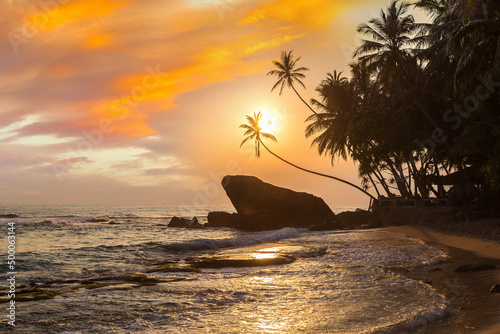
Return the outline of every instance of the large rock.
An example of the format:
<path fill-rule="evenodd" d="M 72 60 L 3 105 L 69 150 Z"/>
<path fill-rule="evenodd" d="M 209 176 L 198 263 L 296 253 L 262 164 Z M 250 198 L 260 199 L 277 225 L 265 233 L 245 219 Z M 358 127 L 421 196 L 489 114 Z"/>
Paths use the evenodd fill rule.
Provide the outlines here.
<path fill-rule="evenodd" d="M 203 226 L 206 227 L 221 227 L 236 228 L 237 226 L 237 221 L 238 215 L 233 213 L 221 212 L 209 212 L 207 217 L 207 221 L 209 221 Z"/>
<path fill-rule="evenodd" d="M 364 229 L 369 229 L 382 228 L 385 226 L 383 221 L 380 216 L 376 216 L 367 223 L 362 225 L 361 228 Z"/>
<path fill-rule="evenodd" d="M 238 175 L 234 176 L 228 175 L 223 178 L 222 185 L 233 205 L 238 213 L 237 223 L 239 228 L 244 230 L 255 231 L 275 229 L 286 227 L 309 227 L 313 225 L 333 226 L 335 221 L 335 215 L 322 199 L 313 195 L 302 192 L 296 192 L 289 189 L 279 187 L 266 183 L 255 177 Z"/>
<path fill-rule="evenodd" d="M 244 231 L 257 231 L 274 230 L 283 228 L 292 225 L 287 225 L 287 219 L 273 214 L 263 213 L 259 213 L 257 214 L 251 214 L 239 215 L 237 221 L 237 228 Z"/>

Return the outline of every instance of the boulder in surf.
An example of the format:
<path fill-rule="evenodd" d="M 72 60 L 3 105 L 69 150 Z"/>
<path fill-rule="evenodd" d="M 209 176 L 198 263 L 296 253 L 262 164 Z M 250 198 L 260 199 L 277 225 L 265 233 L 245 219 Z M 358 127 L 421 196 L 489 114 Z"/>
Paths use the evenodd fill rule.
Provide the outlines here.
<path fill-rule="evenodd" d="M 171 220 L 168 225 L 168 227 L 189 228 L 202 228 L 203 226 L 198 221 L 197 217 L 192 218 L 194 219 L 188 220 L 190 219 L 176 217 L 174 216 Z"/>
<path fill-rule="evenodd" d="M 328 227 L 335 226 L 336 219 L 335 215 L 325 202 L 321 198 L 305 192 L 297 192 L 290 189 L 280 187 L 264 182 L 256 177 L 252 176 L 236 175 L 226 175 L 222 181 L 222 186 L 238 214 L 236 221 L 237 227 L 242 230 L 255 231 L 278 229 L 286 227 L 299 227 L 324 226 L 326 230 Z"/>

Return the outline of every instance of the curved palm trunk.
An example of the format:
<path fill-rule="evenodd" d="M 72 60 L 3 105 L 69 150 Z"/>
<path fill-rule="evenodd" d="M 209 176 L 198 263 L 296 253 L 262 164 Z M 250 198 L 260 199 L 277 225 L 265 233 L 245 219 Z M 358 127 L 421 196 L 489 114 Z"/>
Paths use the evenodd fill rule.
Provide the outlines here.
<path fill-rule="evenodd" d="M 294 91 L 304 104 L 306 104 L 306 105 L 314 114 L 318 115 L 306 101 L 302 98 L 293 85 L 291 85 L 291 86 Z"/>
<path fill-rule="evenodd" d="M 273 152 L 260 140 L 260 143 L 264 146 L 267 151 L 280 160 L 300 170 L 313 174 L 333 179 L 351 186 L 357 189 L 374 200 L 378 200 L 376 198 L 358 186 L 342 179 L 333 176 L 320 173 L 309 170 L 298 166 L 284 159 L 277 155 Z"/>

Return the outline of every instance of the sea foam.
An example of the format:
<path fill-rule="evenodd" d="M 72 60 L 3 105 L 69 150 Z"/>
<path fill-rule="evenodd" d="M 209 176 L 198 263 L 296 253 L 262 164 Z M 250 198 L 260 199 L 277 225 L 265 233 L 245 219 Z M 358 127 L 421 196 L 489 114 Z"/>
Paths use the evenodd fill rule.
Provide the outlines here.
<path fill-rule="evenodd" d="M 300 237 L 301 234 L 308 231 L 307 229 L 287 228 L 269 232 L 247 235 L 235 238 L 213 239 L 197 239 L 185 242 L 166 245 L 162 247 L 169 251 L 185 251 L 189 250 L 193 251 L 200 250 L 214 250 L 228 248 L 243 247 L 258 244 L 269 242 L 273 242 L 281 240 Z"/>

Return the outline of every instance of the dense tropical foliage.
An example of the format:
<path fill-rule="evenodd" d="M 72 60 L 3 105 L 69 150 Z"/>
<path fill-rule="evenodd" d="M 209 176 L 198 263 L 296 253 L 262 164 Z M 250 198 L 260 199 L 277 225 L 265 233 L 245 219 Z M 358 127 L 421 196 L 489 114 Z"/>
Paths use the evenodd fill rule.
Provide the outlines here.
<path fill-rule="evenodd" d="M 381 11 L 379 16 L 358 26 L 357 30 L 364 38 L 352 57 L 356 60 L 350 66 L 351 72 L 349 77 L 337 72 L 329 73 L 316 89 L 320 97 L 311 101 L 314 112 L 307 120 L 306 137 L 310 137 L 319 154 L 328 155 L 334 163 L 336 158 L 351 159 L 357 162 L 364 189 L 372 188 L 379 196 L 422 196 L 446 197 L 445 190 L 439 180 L 452 173 L 473 168 L 486 176 L 480 187 L 483 195 L 487 193 L 489 198 L 498 198 L 500 193 L 500 0 L 420 0 L 412 4 L 404 3 L 397 0 Z M 275 65 L 281 69 L 270 72 L 280 78 L 274 87 L 288 85 L 293 88 L 293 78 L 295 62 L 290 59 L 291 53 L 283 52 L 281 63 L 275 60 Z M 418 23 L 410 13 L 414 9 L 425 10 L 432 23 Z"/>

